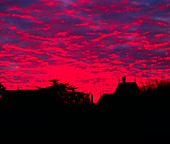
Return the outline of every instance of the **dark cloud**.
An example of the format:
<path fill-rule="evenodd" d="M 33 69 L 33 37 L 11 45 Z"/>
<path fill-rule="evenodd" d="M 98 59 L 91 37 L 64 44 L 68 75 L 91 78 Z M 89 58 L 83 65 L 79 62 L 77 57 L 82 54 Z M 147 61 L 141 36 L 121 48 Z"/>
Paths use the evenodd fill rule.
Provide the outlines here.
<path fill-rule="evenodd" d="M 37 4 L 42 0 L 35 0 L 31 1 L 31 0 L 30 1 L 26 0 L 4 0 L 6 1 L 2 2 L 2 4 L 11 6 L 12 4 L 12 6 L 15 5 L 22 7 L 27 7 L 31 5 L 32 4 Z"/>

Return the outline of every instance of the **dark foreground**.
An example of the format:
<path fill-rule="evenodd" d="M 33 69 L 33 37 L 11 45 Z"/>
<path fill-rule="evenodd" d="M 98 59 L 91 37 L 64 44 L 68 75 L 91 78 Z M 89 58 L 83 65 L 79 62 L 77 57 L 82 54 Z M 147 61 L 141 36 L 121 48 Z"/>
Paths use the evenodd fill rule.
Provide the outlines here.
<path fill-rule="evenodd" d="M 36 104 L 31 104 L 27 105 L 23 104 L 5 104 L 1 103 L 0 108 L 0 135 L 3 136 L 97 136 L 101 135 L 110 136 L 166 136 L 170 135 L 170 120 L 169 101 L 162 99 L 151 99 L 146 101 L 146 99 L 120 100 L 120 99 L 113 102 L 115 103 L 102 105 L 97 104 L 81 105 L 62 105 L 48 104 L 42 103 L 38 105 Z"/>

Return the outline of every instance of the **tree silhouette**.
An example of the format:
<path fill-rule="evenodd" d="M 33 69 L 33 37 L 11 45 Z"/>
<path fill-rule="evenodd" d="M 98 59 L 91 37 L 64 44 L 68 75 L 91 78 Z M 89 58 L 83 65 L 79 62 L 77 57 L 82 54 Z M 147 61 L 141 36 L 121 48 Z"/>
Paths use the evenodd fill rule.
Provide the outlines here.
<path fill-rule="evenodd" d="M 89 94 L 83 92 L 79 92 L 75 90 L 79 88 L 74 86 L 67 83 L 60 83 L 58 79 L 53 79 L 48 81 L 52 83 L 52 86 L 47 87 L 43 89 L 39 87 L 38 87 L 42 92 L 43 90 L 43 95 L 45 91 L 45 93 L 50 95 L 48 96 L 51 97 L 57 101 L 57 102 L 62 103 L 73 104 L 77 104 L 90 103 L 90 99 Z"/>
<path fill-rule="evenodd" d="M 6 89 L 6 88 L 1 82 L 0 85 L 0 96 L 1 98 L 3 94 Z"/>
<path fill-rule="evenodd" d="M 146 84 L 140 87 L 140 89 L 142 93 L 143 96 L 168 96 L 170 95 L 169 91 L 170 87 L 170 81 L 168 80 L 164 80 L 160 81 L 156 80 L 156 82 L 149 82 Z"/>

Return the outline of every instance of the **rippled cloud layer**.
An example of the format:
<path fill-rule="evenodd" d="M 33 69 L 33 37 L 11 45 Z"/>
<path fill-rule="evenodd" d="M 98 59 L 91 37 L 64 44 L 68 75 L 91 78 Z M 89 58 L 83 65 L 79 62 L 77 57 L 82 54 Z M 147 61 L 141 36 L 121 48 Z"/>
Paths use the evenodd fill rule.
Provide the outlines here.
<path fill-rule="evenodd" d="M 96 101 L 101 91 L 109 92 L 113 92 L 117 85 L 118 79 L 125 75 L 129 76 L 129 81 L 135 76 L 139 85 L 143 81 L 156 79 L 170 79 L 170 70 L 168 66 L 170 65 L 170 56 L 169 35 L 168 31 L 169 27 L 169 20 L 168 16 L 170 7 L 167 0 L 88 0 L 0 0 L 0 81 L 9 89 L 15 89 L 19 83 L 21 89 L 33 89 L 39 86 L 46 86 L 49 84 L 48 79 L 57 78 L 62 82 L 69 82 L 74 85 L 80 87 L 80 90 L 94 93 Z"/>

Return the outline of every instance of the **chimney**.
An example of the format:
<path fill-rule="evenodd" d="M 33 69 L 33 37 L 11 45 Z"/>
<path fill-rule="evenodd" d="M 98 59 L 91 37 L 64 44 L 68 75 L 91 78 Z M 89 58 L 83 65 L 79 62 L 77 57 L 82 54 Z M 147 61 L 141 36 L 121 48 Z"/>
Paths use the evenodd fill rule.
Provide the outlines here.
<path fill-rule="evenodd" d="M 123 76 L 122 79 L 122 83 L 126 83 L 126 76 Z"/>
<path fill-rule="evenodd" d="M 17 85 L 17 90 L 19 90 L 19 85 Z"/>

